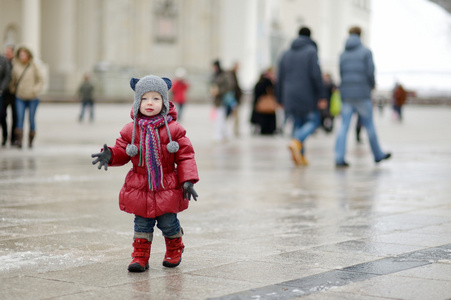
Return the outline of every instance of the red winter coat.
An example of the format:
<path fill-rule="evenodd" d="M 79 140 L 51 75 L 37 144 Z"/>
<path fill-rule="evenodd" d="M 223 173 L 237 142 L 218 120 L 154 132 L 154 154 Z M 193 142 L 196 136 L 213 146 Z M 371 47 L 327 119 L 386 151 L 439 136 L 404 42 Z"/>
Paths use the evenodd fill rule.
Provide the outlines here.
<path fill-rule="evenodd" d="M 181 80 L 175 80 L 171 89 L 173 96 L 173 101 L 179 104 L 184 104 L 186 101 L 186 93 L 189 87 L 189 86 L 185 81 L 180 79 Z"/>
<path fill-rule="evenodd" d="M 121 166 L 127 163 L 131 160 L 133 167 L 126 176 L 125 181 L 119 195 L 119 205 L 121 210 L 146 218 L 153 218 L 168 213 L 178 213 L 188 208 L 189 200 L 183 198 L 183 182 L 190 181 L 195 183 L 199 180 L 195 158 L 194 150 L 190 141 L 186 135 L 186 130 L 176 121 L 177 115 L 174 105 L 170 103 L 169 115 L 173 117 L 173 121 L 168 124 L 172 140 L 178 142 L 180 149 L 175 153 L 169 153 L 165 147 L 169 142 L 167 131 L 164 125 L 158 128 L 160 138 L 163 173 L 163 186 L 160 190 L 154 191 L 149 189 L 147 173 L 145 163 L 144 153 L 139 153 L 135 157 L 131 157 L 126 154 L 126 146 L 131 143 L 133 127 L 133 122 L 126 124 L 120 133 L 121 137 L 118 138 L 114 147 L 109 148 L 112 154 L 109 166 Z M 135 143 L 139 150 L 140 136 L 140 127 L 136 124 Z M 141 166 L 138 165 L 141 157 Z"/>

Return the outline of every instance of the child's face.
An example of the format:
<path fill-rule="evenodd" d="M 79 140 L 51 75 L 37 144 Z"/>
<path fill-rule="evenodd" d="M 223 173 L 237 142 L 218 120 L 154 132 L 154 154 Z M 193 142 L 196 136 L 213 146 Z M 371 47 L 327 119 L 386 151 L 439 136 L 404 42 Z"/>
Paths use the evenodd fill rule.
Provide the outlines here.
<path fill-rule="evenodd" d="M 158 115 L 161 111 L 163 106 L 163 100 L 161 95 L 157 92 L 147 92 L 141 97 L 140 112 L 142 115 L 147 116 L 149 117 Z"/>

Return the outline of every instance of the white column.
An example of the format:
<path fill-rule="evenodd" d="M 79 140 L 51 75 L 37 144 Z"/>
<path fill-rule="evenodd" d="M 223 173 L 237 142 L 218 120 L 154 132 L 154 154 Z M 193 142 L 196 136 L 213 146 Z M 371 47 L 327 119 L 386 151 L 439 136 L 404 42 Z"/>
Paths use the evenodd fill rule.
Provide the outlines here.
<path fill-rule="evenodd" d="M 262 67 L 268 63 L 268 56 L 269 52 L 268 41 L 268 36 L 266 30 L 267 29 L 263 21 L 261 23 L 259 18 L 264 11 L 264 8 L 266 1 L 248 0 L 250 1 L 243 1 L 243 11 L 245 11 L 245 15 L 243 18 L 243 31 L 244 35 L 243 42 L 243 52 L 242 75 L 241 73 L 242 88 L 249 90 L 253 88 L 258 79 Z"/>
<path fill-rule="evenodd" d="M 70 74 L 74 71 L 75 67 L 74 55 L 75 47 L 74 43 L 75 35 L 75 5 L 74 0 L 58 0 L 60 7 L 60 21 L 58 25 L 60 27 L 58 49 L 59 61 L 58 68 L 57 66 L 58 71 L 64 74 Z"/>
<path fill-rule="evenodd" d="M 224 69 L 230 69 L 236 61 L 240 64 L 240 70 L 239 72 L 242 88 L 247 89 L 251 88 L 257 79 L 258 69 L 257 61 L 262 61 L 265 49 L 257 49 L 257 28 L 258 0 L 252 0 L 242 1 L 240 0 L 223 0 L 221 3 L 222 9 L 220 35 L 221 39 L 220 59 Z"/>
<path fill-rule="evenodd" d="M 30 47 L 36 57 L 40 57 L 40 50 L 41 34 L 40 36 L 41 28 L 41 0 L 22 0 L 22 17 L 23 23 L 22 36 L 22 43 Z"/>

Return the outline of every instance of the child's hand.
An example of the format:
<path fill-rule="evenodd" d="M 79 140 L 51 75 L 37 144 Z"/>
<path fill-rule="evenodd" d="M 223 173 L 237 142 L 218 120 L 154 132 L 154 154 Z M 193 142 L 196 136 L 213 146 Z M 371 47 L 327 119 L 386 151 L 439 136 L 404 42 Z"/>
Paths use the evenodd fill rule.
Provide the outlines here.
<path fill-rule="evenodd" d="M 94 154 L 91 155 L 92 158 L 97 157 L 92 163 L 94 166 L 98 161 L 99 163 L 98 169 L 100 170 L 103 165 L 106 172 L 108 168 L 108 164 L 111 158 L 111 152 L 107 146 L 108 145 L 104 144 L 104 147 L 102 152 Z"/>
<path fill-rule="evenodd" d="M 188 181 L 186 182 L 185 182 L 183 186 L 184 190 L 184 199 L 188 198 L 189 202 L 191 199 L 191 195 L 196 202 L 197 200 L 198 195 L 196 192 L 193 187 L 193 183 L 192 183 Z"/>

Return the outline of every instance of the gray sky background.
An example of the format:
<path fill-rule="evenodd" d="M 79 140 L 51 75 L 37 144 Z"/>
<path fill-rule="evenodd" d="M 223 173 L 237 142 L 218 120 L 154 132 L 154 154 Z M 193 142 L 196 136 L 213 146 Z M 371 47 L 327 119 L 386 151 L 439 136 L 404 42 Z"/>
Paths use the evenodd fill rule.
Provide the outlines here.
<path fill-rule="evenodd" d="M 426 0 L 372 0 L 372 6 L 371 47 L 376 65 L 378 88 L 391 88 L 396 80 L 406 85 L 409 89 L 416 90 L 420 93 L 442 93 L 451 94 L 451 15 L 444 9 L 436 4 Z"/>

